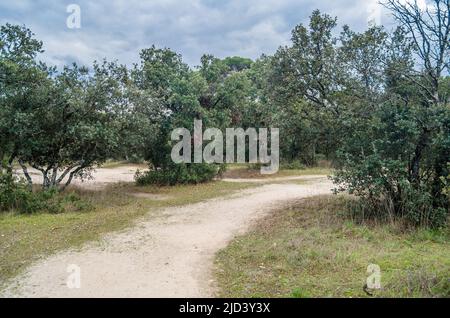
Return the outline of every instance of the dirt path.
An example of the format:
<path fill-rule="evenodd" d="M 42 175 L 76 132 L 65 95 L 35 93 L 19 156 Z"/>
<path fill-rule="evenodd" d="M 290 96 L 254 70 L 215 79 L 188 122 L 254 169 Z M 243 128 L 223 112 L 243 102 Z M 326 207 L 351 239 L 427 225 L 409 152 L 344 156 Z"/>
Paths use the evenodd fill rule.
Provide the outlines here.
<path fill-rule="evenodd" d="M 127 164 L 129 165 L 123 165 L 111 168 L 99 168 L 95 169 L 92 173 L 92 179 L 88 179 L 83 181 L 75 178 L 71 184 L 76 186 L 80 186 L 84 188 L 94 190 L 103 188 L 107 185 L 112 183 L 123 182 L 133 182 L 136 171 L 140 169 L 141 171 L 146 170 L 145 166 L 139 165 Z M 29 168 L 28 170 L 34 184 L 42 184 L 42 174 L 37 169 Z M 18 176 L 23 177 L 23 173 L 21 169 L 16 169 L 15 171 Z M 66 177 L 64 180 L 68 179 Z"/>
<path fill-rule="evenodd" d="M 325 178 L 315 178 L 304 184 L 265 184 L 260 187 L 242 191 L 231 196 L 210 200 L 200 203 L 162 210 L 160 215 L 156 218 L 140 220 L 136 226 L 124 232 L 108 235 L 100 242 L 90 244 L 78 251 L 68 251 L 57 254 L 37 263 L 13 281 L 0 296 L 49 297 L 210 297 L 215 295 L 215 285 L 212 274 L 214 255 L 237 235 L 246 231 L 252 223 L 275 207 L 294 199 L 328 193 L 333 185 Z M 81 270 L 81 289 L 71 289 L 67 287 L 68 274 L 67 269 L 70 264 L 76 264 Z"/>

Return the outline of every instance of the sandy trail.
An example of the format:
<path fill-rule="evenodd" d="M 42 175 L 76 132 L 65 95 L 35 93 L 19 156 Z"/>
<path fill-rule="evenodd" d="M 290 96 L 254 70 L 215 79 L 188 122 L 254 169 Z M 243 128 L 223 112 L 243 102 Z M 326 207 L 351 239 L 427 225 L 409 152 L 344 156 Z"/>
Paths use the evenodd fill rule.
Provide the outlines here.
<path fill-rule="evenodd" d="M 92 173 L 92 179 L 82 180 L 74 178 L 71 185 L 79 186 L 88 189 L 93 190 L 97 190 L 102 189 L 109 184 L 113 183 L 124 182 L 134 182 L 134 177 L 137 170 L 145 171 L 146 169 L 141 166 L 129 164 L 111 168 L 99 168 L 95 169 Z M 42 184 L 42 173 L 34 168 L 29 168 L 28 171 L 32 179 L 34 184 Z M 18 176 L 23 177 L 23 171 L 20 169 L 16 169 L 15 172 Z M 67 176 L 63 181 L 67 180 Z"/>
<path fill-rule="evenodd" d="M 0 297 L 160 297 L 211 297 L 215 295 L 215 282 L 212 274 L 214 255 L 237 235 L 245 232 L 257 219 L 262 217 L 274 208 L 295 199 L 316 195 L 329 193 L 333 185 L 325 178 L 316 177 L 303 184 L 265 184 L 260 187 L 244 190 L 230 196 L 218 198 L 195 204 L 179 207 L 165 209 L 156 217 L 139 220 L 134 227 L 123 232 L 110 234 L 97 243 L 90 243 L 80 250 L 69 250 L 52 256 L 33 265 L 23 274 L 13 280 L 0 295 Z M 81 270 L 81 289 L 71 289 L 67 287 L 68 274 L 67 269 L 70 264 L 76 264 Z"/>

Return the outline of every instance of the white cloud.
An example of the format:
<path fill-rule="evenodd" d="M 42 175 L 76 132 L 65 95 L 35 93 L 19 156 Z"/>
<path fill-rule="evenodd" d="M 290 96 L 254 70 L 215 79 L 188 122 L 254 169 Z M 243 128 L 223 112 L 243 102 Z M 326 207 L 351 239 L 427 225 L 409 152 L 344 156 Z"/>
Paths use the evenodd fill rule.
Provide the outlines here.
<path fill-rule="evenodd" d="M 123 63 L 130 64 L 137 61 L 140 49 L 154 45 L 169 47 L 182 54 L 185 60 L 192 65 L 197 64 L 202 53 L 211 53 L 218 56 L 239 55 L 255 58 L 264 53 L 271 54 L 281 45 L 289 42 L 291 29 L 298 23 L 306 22 L 313 9 L 318 8 L 332 15 L 338 15 L 341 23 L 347 23 L 359 30 L 366 26 L 367 14 L 365 1 L 347 0 L 330 1 L 326 0 L 231 0 L 227 1 L 205 0 L 155 0 L 149 1 L 125 0 L 73 1 L 81 6 L 81 29 L 68 29 L 65 24 L 67 16 L 66 5 L 70 3 L 43 1 L 18 1 L 0 0 L 0 22 L 24 23 L 31 28 L 44 43 L 46 52 L 43 57 L 46 61 L 60 66 L 75 61 L 86 64 L 91 64 L 93 60 L 102 58 L 117 59 Z"/>

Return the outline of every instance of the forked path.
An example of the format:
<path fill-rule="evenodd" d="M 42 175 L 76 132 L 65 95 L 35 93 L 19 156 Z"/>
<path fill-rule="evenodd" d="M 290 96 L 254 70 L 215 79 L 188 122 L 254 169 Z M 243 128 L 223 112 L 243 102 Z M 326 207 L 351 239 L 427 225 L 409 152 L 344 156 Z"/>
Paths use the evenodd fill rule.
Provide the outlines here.
<path fill-rule="evenodd" d="M 215 252 L 226 246 L 235 236 L 245 232 L 253 222 L 267 214 L 270 210 L 294 199 L 329 193 L 333 185 L 325 178 L 316 178 L 304 184 L 266 184 L 256 188 L 244 190 L 230 196 L 218 198 L 195 204 L 164 209 L 158 216 L 141 220 L 133 227 L 123 232 L 111 234 L 105 237 L 98 243 L 92 243 L 79 250 L 62 252 L 39 262 L 32 266 L 23 274 L 13 280 L 0 296 L 49 297 L 210 297 L 215 295 L 216 289 L 212 273 Z M 66 271 L 72 263 L 80 268 L 80 288 L 68 288 L 67 283 L 70 274 Z"/>

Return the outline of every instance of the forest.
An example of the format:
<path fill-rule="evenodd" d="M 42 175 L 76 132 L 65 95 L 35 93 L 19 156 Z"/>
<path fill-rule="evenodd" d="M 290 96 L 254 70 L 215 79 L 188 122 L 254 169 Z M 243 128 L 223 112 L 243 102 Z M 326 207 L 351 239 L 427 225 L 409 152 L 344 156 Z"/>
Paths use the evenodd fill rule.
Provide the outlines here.
<path fill-rule="evenodd" d="M 337 31 L 337 18 L 314 10 L 307 25 L 299 24 L 292 31 L 291 45 L 280 47 L 273 56 L 262 56 L 255 61 L 240 57 L 219 58 L 206 54 L 201 57 L 200 64 L 193 68 L 184 63 L 181 55 L 166 48 L 151 47 L 140 51 L 140 62 L 129 68 L 116 62 L 100 61 L 89 67 L 73 64 L 58 70 L 39 61 L 36 57 L 46 48 L 26 26 L 6 24 L 1 27 L 0 84 L 0 156 L 2 160 L 0 202 L 1 210 L 21 205 L 27 210 L 28 191 L 32 189 L 32 181 L 26 167 L 33 167 L 42 173 L 44 191 L 55 189 L 62 191 L 76 178 L 87 178 L 95 165 L 100 165 L 110 158 L 149 162 L 151 172 L 138 178 L 139 183 L 175 184 L 204 182 L 215 177 L 224 167 L 207 164 L 174 164 L 170 158 L 170 132 L 177 127 L 192 127 L 193 119 L 202 120 L 205 127 L 241 127 L 245 128 L 275 127 L 280 129 L 280 158 L 285 165 L 313 166 L 326 159 L 335 169 L 334 180 L 337 192 L 346 191 L 361 197 L 365 212 L 404 218 L 415 224 L 438 226 L 445 224 L 448 213 L 448 194 L 450 146 L 450 80 L 449 73 L 450 51 L 450 18 L 448 1 L 435 1 L 433 8 L 423 12 L 416 6 L 392 0 L 384 4 L 393 14 L 399 26 L 391 30 L 375 24 L 359 34 L 346 26 Z M 14 162 L 19 164 L 26 178 L 25 182 L 19 180 L 12 174 Z"/>
<path fill-rule="evenodd" d="M 212 233 L 222 239 L 217 246 L 229 246 L 215 256 L 222 296 L 353 296 L 370 295 L 365 284 L 361 290 L 355 268 L 365 270 L 367 261 L 377 259 L 388 273 L 386 296 L 448 296 L 448 242 L 450 195 L 450 0 L 432 0 L 424 10 L 416 1 L 384 0 L 382 4 L 396 22 L 389 27 L 370 23 L 364 31 L 355 31 L 346 25 L 339 27 L 339 18 L 317 10 L 311 12 L 308 23 L 300 23 L 292 30 L 290 42 L 271 55 L 262 55 L 255 60 L 238 56 L 221 58 L 205 53 L 195 67 L 184 62 L 182 55 L 168 48 L 153 45 L 140 51 L 138 62 L 130 66 L 104 59 L 87 66 L 74 63 L 60 68 L 40 61 L 46 47 L 27 26 L 5 23 L 0 31 L 0 278 L 12 278 L 41 254 L 49 254 L 96 239 L 102 234 L 122 229 L 135 219 L 157 209 L 176 207 L 187 214 L 182 222 L 198 217 L 198 225 L 215 217 L 224 228 L 188 228 L 198 236 L 184 236 L 176 247 L 192 241 L 195 246 L 216 241 L 202 237 Z M 224 132 L 220 145 L 226 144 L 225 132 L 231 128 L 249 132 L 279 129 L 279 144 L 259 145 L 258 152 L 247 149 L 238 166 L 233 165 L 236 153 L 214 153 L 215 163 L 194 157 L 194 146 L 180 155 L 189 162 L 174 162 L 172 155 L 175 143 L 172 133 L 182 127 L 194 141 L 194 123 L 200 121 L 203 131 L 214 128 Z M 278 198 L 285 200 L 304 199 L 264 219 L 247 235 L 231 242 L 231 229 L 237 229 Z M 126 171 L 128 164 L 139 167 L 132 182 L 117 184 L 94 190 L 80 187 L 80 182 L 94 179 L 99 169 L 106 180 Z M 212 201 L 205 206 L 201 202 L 236 190 L 243 191 L 256 187 L 256 181 L 263 184 L 258 192 L 244 192 L 248 198 Z M 263 152 L 266 158 L 279 154 L 280 171 L 271 179 L 260 175 L 272 162 L 260 159 Z M 415 262 L 421 263 L 418 276 L 397 273 Z M 317 285 L 316 271 L 322 271 L 329 280 Z M 338 284 L 350 279 L 351 293 Z M 187 263 L 193 256 L 175 251 Z M 241 140 L 247 147 L 252 145 L 251 137 Z M 320 196 L 306 200 L 309 190 Z M 178 239 L 179 228 L 175 228 L 171 234 Z M 108 172 L 118 162 L 126 164 Z M 311 277 L 307 283 L 297 277 Z"/>

